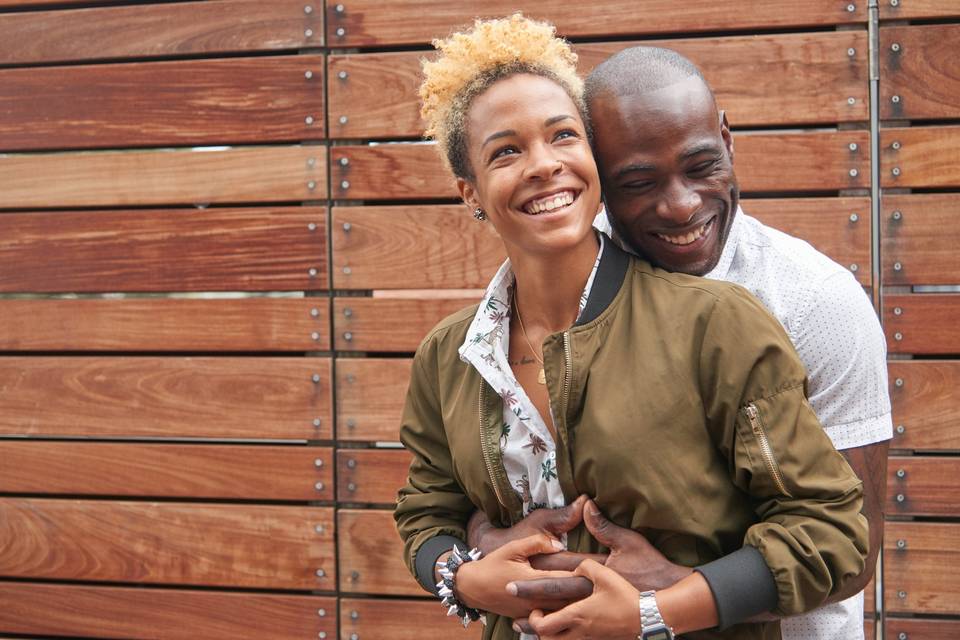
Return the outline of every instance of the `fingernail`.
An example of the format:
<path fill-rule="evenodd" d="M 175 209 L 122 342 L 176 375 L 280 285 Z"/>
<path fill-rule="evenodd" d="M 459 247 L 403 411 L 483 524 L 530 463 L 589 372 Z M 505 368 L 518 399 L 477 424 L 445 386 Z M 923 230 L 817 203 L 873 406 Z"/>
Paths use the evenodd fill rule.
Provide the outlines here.
<path fill-rule="evenodd" d="M 511 582 L 506 585 L 506 591 L 511 595 L 516 596 L 518 592 L 518 588 L 517 588 L 516 584 Z"/>
<path fill-rule="evenodd" d="M 513 623 L 512 627 L 515 632 L 520 633 L 522 632 L 522 630 L 518 623 Z"/>
<path fill-rule="evenodd" d="M 561 541 L 554 539 L 550 541 L 554 549 L 559 550 L 565 550 L 565 546 Z"/>

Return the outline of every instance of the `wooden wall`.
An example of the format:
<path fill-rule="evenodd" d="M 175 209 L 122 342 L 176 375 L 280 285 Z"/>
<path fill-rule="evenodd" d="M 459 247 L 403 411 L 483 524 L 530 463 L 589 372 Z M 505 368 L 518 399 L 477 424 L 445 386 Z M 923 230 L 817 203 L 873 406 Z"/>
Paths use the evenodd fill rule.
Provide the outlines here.
<path fill-rule="evenodd" d="M 960 373 L 960 263 L 952 241 L 960 174 L 960 0 L 880 0 L 878 123 L 871 123 L 869 18 L 867 0 L 717 3 L 711 0 L 602 0 L 594 3 L 414 0 L 133 2 L 0 0 L 0 637 L 422 639 L 460 633 L 403 569 L 389 509 L 409 458 L 396 442 L 398 417 L 414 348 L 436 319 L 473 301 L 504 255 L 493 232 L 467 216 L 432 147 L 417 142 L 416 72 L 430 40 L 481 15 L 501 15 L 518 8 L 556 23 L 576 44 L 583 72 L 623 46 L 650 40 L 680 50 L 702 66 L 735 130 L 738 172 L 750 214 L 808 240 L 851 270 L 868 291 L 882 293 L 895 423 L 880 603 L 868 594 L 868 629 L 891 638 L 947 638 L 960 636 L 960 581 L 951 564 L 960 554 L 960 432 L 956 427 Z M 871 131 L 879 131 L 879 178 L 871 179 Z M 879 256 L 871 248 L 873 230 L 880 234 Z"/>

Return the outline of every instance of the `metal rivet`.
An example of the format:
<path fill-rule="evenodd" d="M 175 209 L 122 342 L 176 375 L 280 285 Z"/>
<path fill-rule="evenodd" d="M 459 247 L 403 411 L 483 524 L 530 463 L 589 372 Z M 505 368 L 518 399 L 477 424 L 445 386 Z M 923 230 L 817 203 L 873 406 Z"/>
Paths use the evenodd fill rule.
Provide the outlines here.
<path fill-rule="evenodd" d="M 321 380 L 321 376 L 318 374 L 313 374 L 311 380 L 315 383 L 319 383 Z"/>
<path fill-rule="evenodd" d="M 348 341 L 352 341 L 352 337 L 353 337 L 351 332 L 345 332 L 343 335 L 344 340 Z"/>
<path fill-rule="evenodd" d="M 315 458 L 314 463 L 315 467 L 319 468 L 323 467 L 324 461 L 320 458 Z"/>
<path fill-rule="evenodd" d="M 898 272 L 902 270 L 903 267 L 901 262 L 895 262 L 893 265 L 893 270 Z"/>
<path fill-rule="evenodd" d="M 904 380 L 901 378 L 897 378 L 895 381 L 895 386 L 898 387 L 903 387 L 904 385 Z"/>
<path fill-rule="evenodd" d="M 352 610 L 350 614 L 350 619 L 355 620 L 359 618 L 359 612 L 355 610 Z"/>
<path fill-rule="evenodd" d="M 356 421 L 353 419 L 348 419 L 347 422 L 347 428 L 352 429 L 356 427 Z"/>
<path fill-rule="evenodd" d="M 306 125 L 312 125 L 314 122 L 314 118 L 311 116 L 307 116 L 304 120 Z"/>
<path fill-rule="evenodd" d="M 322 422 L 320 418 L 315 418 L 313 421 L 313 426 L 316 427 L 320 427 Z"/>
<path fill-rule="evenodd" d="M 322 491 L 324 488 L 324 483 L 322 482 L 316 482 L 315 485 L 315 489 L 319 491 Z"/>
<path fill-rule="evenodd" d="M 351 267 L 347 266 L 345 266 L 346 267 L 343 267 L 342 271 L 345 275 L 349 275 L 353 272 L 352 271 Z"/>
<path fill-rule="evenodd" d="M 308 80 L 313 78 L 313 72 L 309 70 L 307 70 L 304 74 L 305 78 L 308 79 Z"/>
<path fill-rule="evenodd" d="M 348 318 L 353 316 L 353 312 L 351 308 L 345 308 L 343 311 L 343 315 Z"/>
<path fill-rule="evenodd" d="M 325 570 L 321 569 L 317 569 L 315 573 L 316 573 L 317 577 L 318 577 L 322 578 L 326 576 Z"/>
<path fill-rule="evenodd" d="M 350 636 L 350 640 L 359 640 L 359 637 L 357 633 L 351 633 Z"/>
<path fill-rule="evenodd" d="M 905 599 L 907 594 L 906 591 L 900 590 L 897 595 L 901 599 Z"/>
<path fill-rule="evenodd" d="M 855 104 L 856 100 L 854 97 L 848 97 L 847 101 L 848 105 L 852 105 L 851 106 Z"/>
<path fill-rule="evenodd" d="M 894 334 L 894 337 L 895 341 L 902 341 L 903 337 L 903 334 L 900 332 L 898 332 Z"/>
<path fill-rule="evenodd" d="M 317 612 L 318 616 L 323 617 L 327 616 L 326 615 L 326 610 L 322 608 L 320 609 L 318 609 Z"/>
<path fill-rule="evenodd" d="M 892 95 L 891 101 L 896 104 L 897 103 L 899 103 L 901 99 L 899 95 L 894 95 L 893 97 Z"/>
<path fill-rule="evenodd" d="M 894 52 L 899 52 L 902 46 L 898 43 L 893 43 L 891 46 L 891 50 Z"/>
<path fill-rule="evenodd" d="M 348 190 L 350 186 L 350 182 L 346 180 L 344 180 L 340 183 L 341 189 L 345 190 Z"/>
<path fill-rule="evenodd" d="M 907 475 L 905 470 L 901 468 L 896 471 L 896 476 L 899 478 L 903 478 Z"/>
<path fill-rule="evenodd" d="M 893 176 L 897 176 L 901 175 L 901 169 L 898 167 L 894 167 L 891 171 L 891 172 Z"/>
<path fill-rule="evenodd" d="M 899 141 L 895 141 L 891 144 L 891 148 L 895 150 L 899 150 L 901 148 L 901 144 Z"/>
<path fill-rule="evenodd" d="M 309 181 L 307 184 L 307 189 L 312 190 L 316 189 L 317 183 L 314 181 Z"/>
<path fill-rule="evenodd" d="M 308 230 L 311 231 L 311 232 L 316 230 L 317 229 L 317 225 L 314 223 L 309 223 L 308 226 Z"/>
<path fill-rule="evenodd" d="M 898 539 L 896 543 L 897 548 L 902 549 L 906 548 L 906 540 L 902 539 Z"/>
<path fill-rule="evenodd" d="M 850 222 L 855 223 L 859 220 L 859 215 L 855 213 L 851 213 L 849 217 Z"/>
<path fill-rule="evenodd" d="M 351 581 L 358 581 L 360 577 L 360 573 L 358 571 L 354 570 L 355 571 L 351 571 L 350 578 Z"/>
<path fill-rule="evenodd" d="M 898 316 L 902 315 L 902 308 L 900 307 L 895 307 L 894 310 L 894 315 Z"/>
<path fill-rule="evenodd" d="M 316 524 L 314 528 L 315 532 L 319 534 L 323 534 L 325 531 L 325 526 L 321 524 Z"/>
<path fill-rule="evenodd" d="M 852 142 L 848 144 L 848 149 L 852 152 L 854 152 L 858 150 L 858 144 L 854 142 Z"/>
<path fill-rule="evenodd" d="M 338 78 L 342 80 L 344 80 L 348 78 L 348 72 L 344 70 L 342 70 L 338 72 Z"/>
<path fill-rule="evenodd" d="M 344 115 L 341 115 L 338 120 L 341 125 L 343 125 L 347 124 L 348 120 L 348 116 Z"/>
<path fill-rule="evenodd" d="M 898 494 L 897 493 L 896 500 L 899 504 L 904 502 L 906 498 L 904 494 Z"/>
<path fill-rule="evenodd" d="M 859 175 L 859 171 L 858 170 L 854 168 L 855 169 L 850 169 L 849 172 L 850 177 L 856 177 Z"/>
<path fill-rule="evenodd" d="M 902 212 L 899 210 L 895 210 L 892 214 L 892 219 L 896 221 L 898 221 L 902 219 Z"/>
<path fill-rule="evenodd" d="M 308 275 L 311 277 L 316 277 L 319 271 L 315 268 L 310 268 L 308 271 Z"/>
<path fill-rule="evenodd" d="M 854 4 L 848 4 L 846 10 L 851 13 L 855 12 L 856 8 Z"/>
<path fill-rule="evenodd" d="M 309 38 L 313 36 L 313 30 L 311 29 L 306 29 L 304 33 L 305 37 Z"/>
<path fill-rule="evenodd" d="M 856 51 L 855 49 L 851 47 L 852 48 L 848 48 L 847 52 L 848 56 L 852 57 L 855 56 Z"/>
<path fill-rule="evenodd" d="M 347 222 L 345 223 L 344 223 L 342 227 L 344 232 L 349 232 L 353 228 L 352 227 L 351 223 Z"/>
<path fill-rule="evenodd" d="M 902 425 L 898 425 L 896 428 L 896 432 L 901 435 L 905 433 L 905 427 Z"/>
<path fill-rule="evenodd" d="M 316 163 L 316 159 L 311 157 L 307 159 L 307 165 L 310 169 L 311 168 L 315 167 Z"/>
<path fill-rule="evenodd" d="M 908 634 L 905 632 L 900 632 L 898 635 L 898 640 L 908 640 Z M 893 6 L 897 6 L 896 5 L 897 0 L 892 0 L 892 1 Z"/>
<path fill-rule="evenodd" d="M 313 7 L 309 5 L 308 5 L 304 7 L 304 12 L 307 14 L 311 14 L 313 10 Z"/>
<path fill-rule="evenodd" d="M 311 317 L 318 317 L 320 313 L 318 308 L 311 308 L 310 313 Z"/>
<path fill-rule="evenodd" d="M 850 271 L 853 272 L 857 272 L 858 270 L 858 265 L 856 264 L 851 264 L 849 268 Z"/>
<path fill-rule="evenodd" d="M 347 157 L 340 157 L 339 162 L 340 166 L 344 167 L 348 166 L 350 161 Z"/>
<path fill-rule="evenodd" d="M 890 0 L 890 5 L 894 7 L 897 7 L 899 4 L 899 0 Z"/>
<path fill-rule="evenodd" d="M 311 334 L 311 338 L 315 341 L 319 341 L 320 339 L 320 335 L 318 332 L 314 332 Z"/>
<path fill-rule="evenodd" d="M 347 374 L 346 377 L 346 382 L 351 384 L 355 382 L 356 379 L 355 375 L 351 374 Z"/>
<path fill-rule="evenodd" d="M 338 28 L 337 28 L 336 32 L 335 32 L 338 37 L 344 37 L 346 34 L 346 30 L 342 27 Z"/>
<path fill-rule="evenodd" d="M 356 484 L 354 483 L 348 483 L 347 487 L 347 491 L 350 492 L 355 492 L 356 488 Z"/>
<path fill-rule="evenodd" d="M 338 13 L 344 13 L 345 9 L 344 5 L 342 4 L 337 4 L 335 7 L 335 11 Z"/>
<path fill-rule="evenodd" d="M 357 463 L 355 459 L 349 459 L 346 464 L 347 464 L 347 467 L 352 469 L 356 467 Z"/>
<path fill-rule="evenodd" d="M 321 640 L 325 640 L 327 637 L 327 633 L 323 631 L 319 631 L 321 632 L 318 632 L 318 638 Z"/>

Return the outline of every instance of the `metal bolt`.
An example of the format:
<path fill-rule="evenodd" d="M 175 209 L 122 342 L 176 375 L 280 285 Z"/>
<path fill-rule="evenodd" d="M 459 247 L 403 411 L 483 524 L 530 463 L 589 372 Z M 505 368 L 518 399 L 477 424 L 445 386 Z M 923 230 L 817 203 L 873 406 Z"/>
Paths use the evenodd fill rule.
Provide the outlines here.
<path fill-rule="evenodd" d="M 902 46 L 898 43 L 893 43 L 891 46 L 891 50 L 894 52 L 899 52 Z"/>
<path fill-rule="evenodd" d="M 902 308 L 900 307 L 895 307 L 894 310 L 894 315 L 898 316 L 902 315 Z"/>
<path fill-rule="evenodd" d="M 349 159 L 346 157 L 340 157 L 339 162 L 340 166 L 345 167 L 349 165 Z"/>
<path fill-rule="evenodd" d="M 324 483 L 322 482 L 316 482 L 315 485 L 315 489 L 319 491 L 322 491 L 324 488 Z"/>
<path fill-rule="evenodd" d="M 894 7 L 897 7 L 899 4 L 899 0 L 890 0 L 890 5 Z"/>
<path fill-rule="evenodd" d="M 307 14 L 311 14 L 313 10 L 313 7 L 309 5 L 308 5 L 304 7 L 304 12 Z"/>
<path fill-rule="evenodd" d="M 905 427 L 902 425 L 898 425 L 896 428 L 896 432 L 901 435 L 905 433 Z"/>
<path fill-rule="evenodd" d="M 311 277 L 316 277 L 319 271 L 315 268 L 310 268 L 308 271 L 308 275 Z"/>
<path fill-rule="evenodd" d="M 858 170 L 854 168 L 849 170 L 849 176 L 852 177 L 856 177 L 860 174 Z"/>
<path fill-rule="evenodd" d="M 360 576 L 359 572 L 355 570 L 352 570 L 350 576 L 350 580 L 355 582 L 359 580 Z"/>
<path fill-rule="evenodd" d="M 318 332 L 314 332 L 311 334 L 311 338 L 315 341 L 319 341 L 320 339 L 320 335 Z"/>
<path fill-rule="evenodd" d="M 307 184 L 307 188 L 310 190 L 315 190 L 317 185 L 315 181 L 309 181 Z"/>
<path fill-rule="evenodd" d="M 326 576 L 325 570 L 321 569 L 317 569 L 315 573 L 316 573 L 317 577 L 318 577 L 322 578 Z"/>
<path fill-rule="evenodd" d="M 901 468 L 896 471 L 896 475 L 897 477 L 902 479 L 906 476 L 906 472 L 905 470 Z"/>
<path fill-rule="evenodd" d="M 901 378 L 897 378 L 895 381 L 895 386 L 898 387 L 903 387 L 904 385 L 904 380 Z"/>
<path fill-rule="evenodd" d="M 339 37 L 344 37 L 346 34 L 346 30 L 342 27 L 338 28 L 337 28 L 335 34 Z"/>
<path fill-rule="evenodd" d="M 354 483 L 348 483 L 347 487 L 347 491 L 350 492 L 355 492 L 356 488 L 356 484 Z"/>
<path fill-rule="evenodd" d="M 903 503 L 906 499 L 904 494 L 897 494 L 896 499 L 897 503 Z"/>
<path fill-rule="evenodd" d="M 313 72 L 309 70 L 307 70 L 304 74 L 305 78 L 308 79 L 308 80 L 313 78 Z"/>
<path fill-rule="evenodd" d="M 359 618 L 359 612 L 355 610 L 352 610 L 350 614 L 350 619 L 355 620 Z"/>
<path fill-rule="evenodd" d="M 353 228 L 352 227 L 351 223 L 347 222 L 345 223 L 344 223 L 342 227 L 344 232 L 349 232 Z"/>
<path fill-rule="evenodd" d="M 351 342 L 353 337 L 351 332 L 345 332 L 343 335 L 344 340 L 349 342 L 350 340 Z"/>
<path fill-rule="evenodd" d="M 856 52 L 856 50 L 855 49 L 851 47 L 852 48 L 848 48 L 847 52 L 848 56 L 852 57 L 855 56 Z"/>
<path fill-rule="evenodd" d="M 854 97 L 848 97 L 847 101 L 848 105 L 852 105 L 851 106 L 855 104 L 856 100 Z"/>
<path fill-rule="evenodd" d="M 311 29 L 306 29 L 304 33 L 305 37 L 309 38 L 313 36 L 313 30 Z"/>
<path fill-rule="evenodd" d="M 901 144 L 899 141 L 895 141 L 891 144 L 891 148 L 894 150 L 898 150 L 901 148 Z"/>
<path fill-rule="evenodd" d="M 900 632 L 898 635 L 898 640 L 908 640 L 908 634 L 905 632 Z M 896 3 L 896 0 L 892 0 L 892 3 Z M 896 4 L 893 5 L 896 6 Z"/>
<path fill-rule="evenodd" d="M 344 115 L 343 115 L 339 117 L 339 122 L 342 126 L 343 125 L 347 124 L 348 120 L 348 116 Z"/>
<path fill-rule="evenodd" d="M 354 383 L 356 379 L 355 375 L 351 374 L 347 374 L 346 377 L 346 382 L 350 384 Z"/>
<path fill-rule="evenodd" d="M 901 175 L 901 169 L 898 167 L 894 167 L 891 171 L 891 172 L 893 176 L 897 176 Z"/>
<path fill-rule="evenodd" d="M 318 638 L 321 640 L 325 640 L 327 637 L 327 633 L 323 631 L 319 631 L 321 632 L 318 632 Z"/>
<path fill-rule="evenodd" d="M 902 212 L 899 210 L 895 210 L 892 214 L 892 219 L 896 221 L 898 221 L 902 219 Z"/>
<path fill-rule="evenodd" d="M 906 591 L 900 590 L 897 595 L 901 599 L 905 599 L 907 594 Z"/>
<path fill-rule="evenodd" d="M 896 543 L 897 548 L 902 549 L 906 548 L 906 541 L 903 539 L 898 539 Z"/>
<path fill-rule="evenodd" d="M 315 167 L 316 163 L 316 159 L 311 157 L 307 159 L 307 164 L 308 168 L 312 168 Z"/>
<path fill-rule="evenodd" d="M 336 4 L 335 9 L 336 13 L 340 13 L 340 14 L 344 13 L 345 9 L 345 8 L 343 4 Z"/>
<path fill-rule="evenodd" d="M 311 232 L 316 230 L 317 229 L 317 225 L 314 223 L 308 223 L 308 230 L 311 231 Z"/>
<path fill-rule="evenodd" d="M 856 264 L 851 264 L 849 268 L 851 272 L 857 272 L 858 270 L 858 265 Z"/>
<path fill-rule="evenodd" d="M 350 640 L 359 640 L 359 637 L 357 633 L 351 633 L 350 636 Z"/>
<path fill-rule="evenodd" d="M 307 116 L 304 120 L 306 125 L 312 125 L 314 122 L 314 118 L 311 116 Z"/>
<path fill-rule="evenodd" d="M 315 383 L 319 383 L 321 380 L 321 376 L 318 374 L 313 374 L 311 380 Z"/>
<path fill-rule="evenodd" d="M 317 610 L 317 613 L 319 617 L 325 617 L 326 615 L 326 610 L 322 608 Z"/>
<path fill-rule="evenodd" d="M 342 70 L 338 72 L 338 78 L 342 80 L 344 80 L 348 78 L 348 72 L 344 70 Z"/>
<path fill-rule="evenodd" d="M 856 8 L 854 4 L 853 5 L 852 3 L 847 5 L 847 11 L 851 13 L 855 12 Z"/>
<path fill-rule="evenodd" d="M 348 318 L 353 316 L 353 312 L 351 308 L 345 308 L 343 311 L 343 315 Z"/>
<path fill-rule="evenodd" d="M 347 266 L 345 266 L 346 267 L 343 267 L 342 271 L 345 275 L 349 275 L 353 272 L 352 271 L 351 267 Z"/>
<path fill-rule="evenodd" d="M 348 190 L 350 186 L 350 182 L 346 180 L 343 180 L 340 185 L 342 190 Z"/>
<path fill-rule="evenodd" d="M 894 334 L 894 337 L 895 341 L 902 341 L 903 336 L 902 333 L 898 332 Z"/>
<path fill-rule="evenodd" d="M 315 418 L 313 421 L 313 426 L 316 427 L 320 427 L 321 425 L 321 419 L 319 418 Z"/>
<path fill-rule="evenodd" d="M 315 525 L 314 529 L 316 533 L 321 534 L 325 533 L 325 526 L 321 524 L 317 524 L 319 525 Z"/>
<path fill-rule="evenodd" d="M 315 467 L 319 468 L 323 467 L 324 461 L 320 458 L 315 458 L 314 463 Z"/>
<path fill-rule="evenodd" d="M 353 419 L 348 419 L 347 422 L 347 427 L 350 429 L 354 429 L 356 426 L 356 421 Z"/>
<path fill-rule="evenodd" d="M 346 464 L 347 464 L 347 467 L 352 469 L 356 467 L 357 463 L 355 459 L 349 459 Z"/>
<path fill-rule="evenodd" d="M 310 313 L 311 317 L 318 317 L 319 315 L 319 309 L 317 308 L 311 308 Z"/>
<path fill-rule="evenodd" d="M 851 213 L 853 214 L 850 214 L 849 219 L 851 223 L 856 223 L 859 219 L 859 215 L 855 213 Z"/>
<path fill-rule="evenodd" d="M 854 142 L 848 143 L 848 147 L 851 152 L 854 152 L 858 150 L 858 144 Z"/>
<path fill-rule="evenodd" d="M 901 99 L 899 95 L 894 95 L 893 97 L 892 95 L 891 101 L 895 104 L 899 103 Z"/>
<path fill-rule="evenodd" d="M 898 272 L 902 270 L 902 263 L 898 262 L 895 262 L 893 266 L 894 271 Z"/>

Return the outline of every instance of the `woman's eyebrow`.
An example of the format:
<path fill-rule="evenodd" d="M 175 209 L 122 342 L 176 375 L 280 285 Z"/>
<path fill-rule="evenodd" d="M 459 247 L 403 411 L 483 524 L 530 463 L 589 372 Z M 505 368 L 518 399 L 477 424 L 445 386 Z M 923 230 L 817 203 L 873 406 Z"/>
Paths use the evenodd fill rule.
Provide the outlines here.
<path fill-rule="evenodd" d="M 550 126 L 558 122 L 568 119 L 573 119 L 573 116 L 568 114 L 562 114 L 549 118 L 544 122 L 544 126 Z"/>
<path fill-rule="evenodd" d="M 487 137 L 482 144 L 481 147 L 482 148 L 492 141 L 500 138 L 512 136 L 516 135 L 516 130 L 504 130 L 502 131 L 496 132 Z"/>

